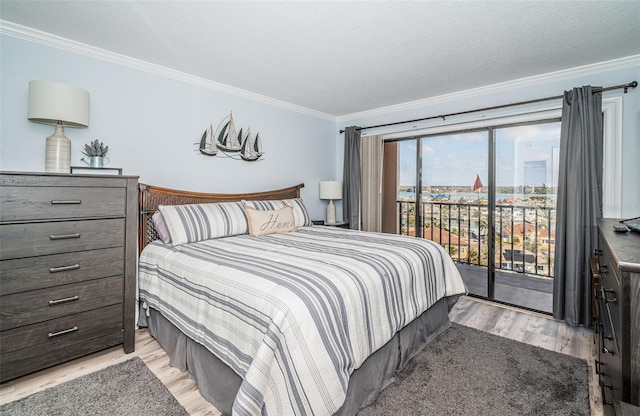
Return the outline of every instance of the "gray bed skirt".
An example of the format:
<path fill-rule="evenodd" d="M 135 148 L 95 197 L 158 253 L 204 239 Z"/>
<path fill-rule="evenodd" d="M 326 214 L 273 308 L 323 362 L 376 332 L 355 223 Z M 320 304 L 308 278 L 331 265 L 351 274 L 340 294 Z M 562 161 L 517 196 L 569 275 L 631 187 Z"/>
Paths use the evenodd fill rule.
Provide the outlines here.
<path fill-rule="evenodd" d="M 386 344 L 369 357 L 351 376 L 345 403 L 334 415 L 344 416 L 357 414 L 358 410 L 374 402 L 380 391 L 393 382 L 395 374 L 406 366 L 408 361 L 441 333 L 451 326 L 448 313 L 459 298 L 455 296 L 442 299 L 416 319 L 407 325 Z M 151 308 L 147 311 L 140 309 L 139 326 L 148 328 L 151 335 L 155 338 L 170 357 L 170 365 L 184 371 L 189 371 L 189 375 L 196 381 L 201 395 L 225 415 L 231 415 L 233 402 L 241 383 L 241 377 L 200 344 L 190 339 L 158 312 Z"/>

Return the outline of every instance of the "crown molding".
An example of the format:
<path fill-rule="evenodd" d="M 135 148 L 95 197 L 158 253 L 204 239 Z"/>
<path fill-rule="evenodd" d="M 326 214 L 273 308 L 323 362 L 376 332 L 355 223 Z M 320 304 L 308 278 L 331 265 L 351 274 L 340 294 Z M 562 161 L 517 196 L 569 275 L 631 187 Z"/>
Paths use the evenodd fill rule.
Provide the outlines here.
<path fill-rule="evenodd" d="M 238 97 L 318 118 L 336 122 L 336 117 L 332 115 L 248 91 L 165 67 L 75 41 L 15 23 L 0 19 L 0 34 L 6 35 L 54 48 L 78 54 L 127 67 L 215 91 L 229 94 Z"/>
<path fill-rule="evenodd" d="M 640 65 L 640 54 L 524 78 L 418 100 L 340 116 L 336 116 L 262 95 L 155 64 L 78 42 L 39 30 L 0 19 L 0 34 L 6 35 L 66 51 L 139 70 L 145 72 L 227 94 L 291 111 L 339 123 L 362 118 L 373 117 L 439 104 L 454 100 L 467 99 L 493 93 L 498 93 L 517 88 L 534 86 L 543 83 L 557 81 Z"/>
<path fill-rule="evenodd" d="M 418 100 L 340 116 L 337 117 L 337 122 L 340 123 L 352 120 L 370 117 L 375 117 L 392 113 L 420 108 L 431 105 L 440 104 L 454 100 L 475 98 L 486 94 L 503 92 L 517 88 L 530 87 L 545 83 L 563 80 L 631 67 L 640 66 L 640 54 L 621 58 L 538 75 L 466 90 Z"/>

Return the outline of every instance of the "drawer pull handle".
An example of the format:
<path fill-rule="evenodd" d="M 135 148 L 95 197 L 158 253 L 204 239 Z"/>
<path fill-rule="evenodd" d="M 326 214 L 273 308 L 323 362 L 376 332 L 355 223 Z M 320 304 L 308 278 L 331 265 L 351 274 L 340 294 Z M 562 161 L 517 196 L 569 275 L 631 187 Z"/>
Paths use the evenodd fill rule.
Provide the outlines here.
<path fill-rule="evenodd" d="M 602 298 L 604 299 L 605 303 L 616 303 L 617 301 L 617 297 L 614 290 L 612 289 L 606 289 L 602 288 Z M 613 293 L 614 297 L 613 298 L 609 298 L 607 295 L 607 293 Z"/>
<path fill-rule="evenodd" d="M 51 338 L 53 338 L 62 335 L 68 334 L 73 332 L 78 331 L 79 328 L 77 326 L 73 326 L 75 327 L 64 330 L 56 332 L 51 333 L 48 333 L 48 337 Z"/>
<path fill-rule="evenodd" d="M 595 364 L 595 371 L 597 375 L 605 375 L 601 368 L 604 364 L 600 361 L 598 360 L 594 360 Z"/>
<path fill-rule="evenodd" d="M 81 200 L 51 200 L 51 204 L 54 205 L 58 205 L 77 204 L 81 204 Z"/>
<path fill-rule="evenodd" d="M 605 382 L 601 381 L 599 381 L 600 386 L 604 388 L 608 388 L 612 390 L 613 390 L 613 385 L 606 384 Z"/>
<path fill-rule="evenodd" d="M 53 300 L 49 300 L 49 305 L 52 306 L 59 304 L 75 301 L 79 300 L 79 296 L 76 295 L 71 297 L 61 299 Z"/>
<path fill-rule="evenodd" d="M 602 250 L 598 249 L 594 249 L 594 255 L 597 256 L 601 255 L 602 254 Z"/>
<path fill-rule="evenodd" d="M 604 329 L 604 325 L 602 322 L 598 322 L 598 325 L 599 329 L 595 332 L 598 333 L 602 333 L 601 337 L 604 341 L 604 339 L 608 340 L 612 340 L 614 339 L 613 336 L 607 335 Z"/>
<path fill-rule="evenodd" d="M 61 266 L 57 267 L 53 267 L 49 268 L 50 273 L 54 273 L 66 271 L 79 269 L 80 267 L 80 265 L 79 264 L 75 264 L 73 265 Z"/>
<path fill-rule="evenodd" d="M 73 239 L 71 238 L 80 238 L 80 233 L 75 233 L 73 234 L 68 234 L 54 235 L 50 235 L 50 240 Z"/>
<path fill-rule="evenodd" d="M 609 387 L 608 388 L 612 389 L 614 388 L 610 385 L 605 385 L 601 380 L 599 383 L 601 392 L 602 402 L 602 403 L 604 406 L 609 405 L 613 405 L 613 403 L 612 401 L 608 401 L 606 400 L 605 387 Z"/>

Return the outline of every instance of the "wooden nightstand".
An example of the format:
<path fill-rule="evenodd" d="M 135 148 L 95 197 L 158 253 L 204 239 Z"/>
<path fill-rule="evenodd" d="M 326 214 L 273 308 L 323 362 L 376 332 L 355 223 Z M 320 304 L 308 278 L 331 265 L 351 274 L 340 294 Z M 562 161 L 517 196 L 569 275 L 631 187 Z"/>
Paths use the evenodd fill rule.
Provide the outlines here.
<path fill-rule="evenodd" d="M 340 222 L 332 223 L 327 223 L 326 224 L 324 220 L 314 220 L 312 221 L 313 225 L 330 226 L 342 228 L 349 228 L 349 223 L 341 221 Z"/>
<path fill-rule="evenodd" d="M 122 343 L 126 353 L 134 351 L 135 316 L 137 205 L 137 177 L 119 176 L 1 172 L 0 177 L 0 350 L 0 383 L 8 380 Z"/>

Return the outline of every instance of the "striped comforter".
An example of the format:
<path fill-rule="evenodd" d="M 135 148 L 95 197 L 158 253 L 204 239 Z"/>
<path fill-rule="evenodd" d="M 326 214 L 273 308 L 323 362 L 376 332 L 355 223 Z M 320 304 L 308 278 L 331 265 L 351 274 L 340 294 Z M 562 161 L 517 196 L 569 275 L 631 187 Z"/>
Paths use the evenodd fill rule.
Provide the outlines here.
<path fill-rule="evenodd" d="M 368 233 L 329 227 L 303 227 L 298 232 L 252 237 L 247 234 L 170 247 L 156 241 L 145 248 L 139 262 L 140 299 L 160 312 L 183 332 L 212 352 L 242 377 L 243 381 L 233 407 L 233 415 L 331 415 L 339 409 L 344 401 L 350 375 L 365 359 L 382 346 L 398 331 L 443 297 L 465 293 L 466 288 L 451 258 L 440 246 L 427 240 L 386 234 Z"/>

